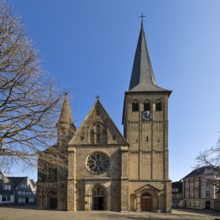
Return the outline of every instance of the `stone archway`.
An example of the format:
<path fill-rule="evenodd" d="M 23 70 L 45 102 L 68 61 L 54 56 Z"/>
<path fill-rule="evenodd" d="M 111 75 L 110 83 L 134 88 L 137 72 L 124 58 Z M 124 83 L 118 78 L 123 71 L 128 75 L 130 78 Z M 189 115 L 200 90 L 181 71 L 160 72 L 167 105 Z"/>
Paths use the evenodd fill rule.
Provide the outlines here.
<path fill-rule="evenodd" d="M 136 201 L 136 210 L 139 211 L 156 211 L 160 210 L 161 204 L 163 200 L 162 198 L 161 191 L 155 187 L 150 185 L 151 184 L 146 184 L 135 191 Z M 131 203 L 130 204 L 131 206 Z"/>
<path fill-rule="evenodd" d="M 85 203 L 84 210 L 88 211 L 96 209 L 97 210 L 112 210 L 111 193 L 111 181 L 106 181 L 106 178 L 101 179 L 101 176 L 100 179 L 85 179 Z M 96 206 L 93 205 L 96 203 L 100 204 Z M 95 199 L 95 198 L 99 198 L 100 199 Z"/>
<path fill-rule="evenodd" d="M 144 193 L 143 195 L 142 193 L 141 200 L 141 211 L 151 211 L 152 209 L 153 200 L 152 196 L 148 193 Z"/>
<path fill-rule="evenodd" d="M 99 185 L 97 186 L 95 186 L 92 190 L 92 210 L 106 210 L 107 205 L 106 192 L 104 188 L 105 187 L 103 187 Z"/>
<path fill-rule="evenodd" d="M 55 190 L 50 190 L 49 192 L 48 190 L 47 197 L 47 208 L 52 209 L 57 209 L 57 194 Z"/>

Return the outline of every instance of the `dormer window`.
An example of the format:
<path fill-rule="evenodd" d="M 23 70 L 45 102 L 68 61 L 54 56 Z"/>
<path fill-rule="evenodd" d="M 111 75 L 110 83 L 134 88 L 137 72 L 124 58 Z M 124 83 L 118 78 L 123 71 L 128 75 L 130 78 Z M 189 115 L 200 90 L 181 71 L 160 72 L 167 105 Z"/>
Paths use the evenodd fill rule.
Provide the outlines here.
<path fill-rule="evenodd" d="M 137 100 L 134 100 L 132 104 L 132 112 L 138 112 L 139 110 L 139 104 Z"/>
<path fill-rule="evenodd" d="M 161 100 L 157 100 L 156 103 L 156 111 L 162 111 L 162 105 Z"/>
<path fill-rule="evenodd" d="M 145 100 L 144 105 L 144 111 L 150 111 L 150 101 L 149 100 Z"/>

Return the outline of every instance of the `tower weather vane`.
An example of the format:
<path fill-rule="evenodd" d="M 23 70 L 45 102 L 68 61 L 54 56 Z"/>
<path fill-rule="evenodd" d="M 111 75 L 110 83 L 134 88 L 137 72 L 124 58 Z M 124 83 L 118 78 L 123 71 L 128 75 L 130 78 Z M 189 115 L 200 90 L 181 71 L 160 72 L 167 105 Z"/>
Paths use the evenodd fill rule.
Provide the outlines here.
<path fill-rule="evenodd" d="M 144 16 L 143 11 L 142 13 L 139 17 L 141 18 L 141 23 L 145 22 L 144 21 L 144 17 L 147 17 L 145 16 Z"/>

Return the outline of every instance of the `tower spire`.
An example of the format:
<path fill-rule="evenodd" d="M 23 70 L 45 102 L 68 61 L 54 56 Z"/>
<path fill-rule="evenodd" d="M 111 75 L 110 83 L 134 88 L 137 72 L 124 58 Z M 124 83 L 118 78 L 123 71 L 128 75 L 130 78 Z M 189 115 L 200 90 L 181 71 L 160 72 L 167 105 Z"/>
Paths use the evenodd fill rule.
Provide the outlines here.
<path fill-rule="evenodd" d="M 58 123 L 69 123 L 69 124 L 73 123 L 73 121 L 72 117 L 69 103 L 68 98 L 68 94 L 69 93 L 65 92 L 65 95 L 63 104 L 60 116 Z"/>
<path fill-rule="evenodd" d="M 149 53 L 148 51 L 147 44 L 145 36 L 143 21 L 144 16 L 142 12 L 141 19 L 141 28 L 138 40 L 135 56 L 133 66 L 130 83 L 129 90 L 133 92 L 138 91 L 166 91 L 166 90 L 158 86 L 157 85 L 152 66 Z"/>
<path fill-rule="evenodd" d="M 68 142 L 73 136 L 76 130 L 76 128 L 73 122 L 69 103 L 68 99 L 68 95 L 66 92 L 65 95 L 63 105 L 61 111 L 60 117 L 57 124 L 58 143 L 58 146 L 61 148 L 67 148 L 67 144 Z"/>

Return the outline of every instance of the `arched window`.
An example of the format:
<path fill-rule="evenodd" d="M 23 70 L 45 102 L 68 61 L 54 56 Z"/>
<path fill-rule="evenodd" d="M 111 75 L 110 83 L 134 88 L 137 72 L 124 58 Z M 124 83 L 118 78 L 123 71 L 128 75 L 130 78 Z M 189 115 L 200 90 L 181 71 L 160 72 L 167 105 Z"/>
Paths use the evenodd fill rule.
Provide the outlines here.
<path fill-rule="evenodd" d="M 132 104 L 132 111 L 134 112 L 138 112 L 139 110 L 139 104 L 137 100 L 134 100 Z"/>
<path fill-rule="evenodd" d="M 157 100 L 156 103 L 156 111 L 162 111 L 162 104 L 160 100 Z"/>
<path fill-rule="evenodd" d="M 144 105 L 144 111 L 150 111 L 150 101 L 149 100 L 145 100 Z"/>
<path fill-rule="evenodd" d="M 96 126 L 96 142 L 99 143 L 100 143 L 100 126 L 98 123 Z"/>
<path fill-rule="evenodd" d="M 108 133 L 107 129 L 103 123 L 99 121 L 95 121 L 90 129 L 88 137 L 89 138 L 89 142 L 92 144 L 105 144 L 107 143 L 107 139 Z"/>
<path fill-rule="evenodd" d="M 106 144 L 107 142 L 107 132 L 104 128 L 102 132 L 101 142 L 102 144 Z"/>
<path fill-rule="evenodd" d="M 94 144 L 94 132 L 95 131 L 91 130 L 90 135 L 90 143 L 93 144 Z"/>

